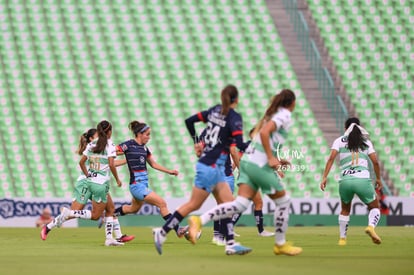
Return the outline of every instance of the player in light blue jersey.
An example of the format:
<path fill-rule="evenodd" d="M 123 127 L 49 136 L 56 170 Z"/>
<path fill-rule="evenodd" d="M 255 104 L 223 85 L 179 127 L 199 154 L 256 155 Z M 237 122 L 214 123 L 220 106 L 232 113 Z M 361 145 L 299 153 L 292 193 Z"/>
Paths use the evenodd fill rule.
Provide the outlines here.
<path fill-rule="evenodd" d="M 360 122 L 358 118 L 349 118 L 345 123 L 345 131 L 344 135 L 336 139 L 332 145 L 331 152 L 324 171 L 320 188 L 325 191 L 327 183 L 327 177 L 337 155 L 339 154 L 341 177 L 339 181 L 339 193 L 341 201 L 341 211 L 338 218 L 340 233 L 340 238 L 338 244 L 342 246 L 346 244 L 347 231 L 350 218 L 350 213 L 352 201 L 355 194 L 367 205 L 369 210 L 368 219 L 368 225 L 365 230 L 375 244 L 381 244 L 381 238 L 376 234 L 375 229 L 380 219 L 379 202 L 371 180 L 371 176 L 369 170 L 369 161 L 372 161 L 376 177 L 376 188 L 380 190 L 382 186 L 380 175 L 380 169 L 375 151 L 371 142 L 368 138 L 368 132 L 360 126 Z"/>

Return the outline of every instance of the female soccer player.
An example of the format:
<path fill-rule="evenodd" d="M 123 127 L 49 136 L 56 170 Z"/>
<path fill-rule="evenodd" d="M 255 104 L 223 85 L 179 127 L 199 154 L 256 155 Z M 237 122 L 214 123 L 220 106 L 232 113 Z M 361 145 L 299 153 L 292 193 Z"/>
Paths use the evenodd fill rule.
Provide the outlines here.
<path fill-rule="evenodd" d="M 60 226 L 64 222 L 69 219 L 76 218 L 98 220 L 105 209 L 107 205 L 107 195 L 109 190 L 110 172 L 111 172 L 115 179 L 118 186 L 122 185 L 117 173 L 115 165 L 116 150 L 114 145 L 110 139 L 112 134 L 112 126 L 108 121 L 104 120 L 97 125 L 98 138 L 88 144 L 79 163 L 81 169 L 86 178 L 82 179 L 88 191 L 84 193 L 84 196 L 90 192 L 92 203 L 92 211 L 88 210 L 71 210 L 67 208 L 62 208 L 61 213 L 56 219 L 56 226 Z M 105 245 L 109 246 L 116 245 L 124 245 L 112 238 L 113 224 L 113 220 L 107 218 L 106 229 L 106 238 Z M 87 161 L 89 163 L 89 167 L 85 166 Z"/>
<path fill-rule="evenodd" d="M 332 146 L 330 155 L 327 161 L 320 186 L 321 190 L 324 191 L 327 184 L 327 178 L 335 158 L 339 154 L 341 173 L 341 177 L 339 181 L 339 191 L 341 202 L 341 211 L 338 218 L 340 233 L 339 245 L 346 245 L 347 232 L 352 201 L 355 193 L 369 208 L 368 220 L 368 225 L 365 230 L 375 244 L 380 244 L 382 239 L 375 233 L 375 228 L 380 219 L 379 202 L 370 177 L 369 166 L 369 160 L 372 161 L 376 177 L 376 188 L 380 190 L 382 186 L 380 175 L 380 169 L 373 145 L 368 138 L 368 132 L 360 126 L 360 122 L 358 118 L 349 118 L 345 123 L 345 131 L 344 135 L 336 139 Z"/>
<path fill-rule="evenodd" d="M 256 224 L 258 231 L 258 235 L 264 237 L 269 237 L 274 236 L 274 233 L 264 230 L 263 219 L 263 214 L 262 210 L 263 206 L 263 201 L 260 192 L 257 192 L 255 196 L 253 197 L 252 201 L 254 205 L 254 213 Z M 226 176 L 230 182 L 232 181 L 233 186 L 232 193 L 234 189 L 234 176 L 232 172 L 234 167 L 230 165 L 230 167 L 226 166 Z M 240 159 L 244 152 L 239 152 L 238 154 L 234 153 L 232 155 L 233 162 L 235 167 L 239 168 Z M 233 221 L 235 225 L 240 217 L 241 217 L 242 213 L 233 215 Z M 250 139 L 254 139 L 252 135 L 255 129 L 256 128 L 252 128 L 249 133 Z M 235 150 L 235 147 L 231 147 L 230 150 L 231 151 Z M 231 175 L 227 177 L 227 173 L 231 173 Z"/>
<path fill-rule="evenodd" d="M 91 193 L 87 187 L 86 181 L 84 179 L 87 177 L 82 172 L 77 181 L 75 185 L 75 189 L 73 193 L 73 199 L 71 205 L 71 210 L 83 210 L 89 199 L 91 199 Z M 111 197 L 108 192 L 108 202 L 106 206 L 105 212 L 108 218 L 107 222 L 110 223 L 112 216 L 113 218 L 113 231 L 117 242 L 123 243 L 128 242 L 134 239 L 136 237 L 122 234 L 121 228 L 117 217 L 113 217 L 114 212 L 115 208 Z M 87 146 L 87 144 L 98 138 L 97 130 L 94 128 L 92 128 L 87 131 L 81 135 L 77 151 L 75 152 L 79 155 L 82 156 Z M 42 240 L 46 240 L 48 234 L 53 228 L 57 226 L 56 220 L 52 220 L 48 225 L 43 227 L 41 232 L 41 236 Z M 115 166 L 117 167 L 125 164 L 127 162 L 124 160 L 115 160 Z M 115 245 L 116 242 L 111 242 L 110 245 Z"/>
<path fill-rule="evenodd" d="M 115 237 L 118 242 L 128 242 L 134 239 L 136 237 L 122 234 L 118 218 L 114 215 L 115 207 L 110 193 L 108 193 L 108 200 L 104 216 L 108 218 L 108 220 L 102 216 L 99 221 L 99 228 L 102 226 L 103 222 L 113 219 L 113 230 Z M 82 180 L 85 176 L 82 172 L 75 187 L 74 198 L 71 206 L 71 210 L 82 210 L 90 197 L 90 193 Z M 95 128 L 91 128 L 81 136 L 77 151 L 77 153 L 82 157 L 83 152 L 86 148 L 87 144 L 91 142 L 98 137 L 97 131 Z M 117 167 L 126 164 L 126 160 L 125 159 L 121 160 L 115 160 L 115 166 Z"/>
<path fill-rule="evenodd" d="M 226 182 L 229 184 L 232 194 L 234 193 L 235 185 L 234 183 L 235 179 L 233 172 L 234 168 L 239 168 L 240 157 L 242 154 L 242 152 L 237 152 L 236 146 L 235 142 L 230 145 L 230 154 L 226 161 L 224 169 L 225 177 Z M 262 209 L 263 205 L 263 201 L 259 192 L 258 191 L 252 200 L 254 205 L 254 214 L 257 228 L 259 236 L 266 237 L 274 236 L 274 233 L 264 230 L 263 221 L 263 214 Z M 213 236 L 212 243 L 220 246 L 224 246 L 225 242 L 223 232 L 222 224 L 219 219 L 213 222 Z M 233 223 L 235 226 L 242 214 L 235 214 L 232 218 Z M 234 232 L 235 237 L 240 236 Z M 197 155 L 202 154 L 197 152 Z"/>
<path fill-rule="evenodd" d="M 150 139 L 151 129 L 147 124 L 133 120 L 129 125 L 129 129 L 133 132 L 135 138 L 124 142 L 118 145 L 117 148 L 118 153 L 125 155 L 130 173 L 130 191 L 133 197 L 130 205 L 123 205 L 115 210 L 115 215 L 123 215 L 137 212 L 145 202 L 157 206 L 160 210 L 161 215 L 166 221 L 171 215 L 166 205 L 166 201 L 148 187 L 148 173 L 146 163 L 148 163 L 152 168 L 171 175 L 177 176 L 179 172 L 176 170 L 170 170 L 157 163 L 146 145 Z M 178 234 L 178 227 L 175 227 L 178 236 L 183 237 Z"/>
<path fill-rule="evenodd" d="M 222 105 L 217 105 L 205 111 L 200 112 L 186 119 L 186 126 L 191 136 L 194 140 L 196 146 L 198 146 L 198 136 L 195 130 L 194 123 L 201 121 L 207 123 L 206 134 L 204 140 L 205 145 L 203 152 L 196 165 L 196 174 L 191 197 L 189 201 L 177 209 L 169 220 L 166 221 L 162 228 L 157 228 L 153 230 L 154 240 L 156 248 L 159 254 L 162 254 L 162 244 L 165 242 L 167 233 L 179 224 L 183 218 L 193 211 L 199 209 L 210 193 L 213 193 L 217 201 L 226 202 L 234 200 L 229 187 L 225 180 L 224 171 L 224 165 L 229 153 L 229 146 L 233 139 L 236 141 L 237 147 L 241 150 L 245 150 L 247 146 L 243 141 L 242 120 L 241 116 L 234 109 L 238 103 L 238 91 L 236 87 L 232 85 L 228 85 L 221 92 Z M 233 227 L 233 223 L 229 217 L 222 220 L 225 229 L 226 242 L 225 253 L 228 255 L 249 253 L 251 249 L 234 242 Z M 194 239 L 189 240 L 194 243 Z"/>
<path fill-rule="evenodd" d="M 215 220 L 233 216 L 236 213 L 241 213 L 245 211 L 256 194 L 259 188 L 273 200 L 275 204 L 275 243 L 273 251 L 277 255 L 283 254 L 288 255 L 296 255 L 302 253 L 302 248 L 293 246 L 286 242 L 285 236 L 288 225 L 290 199 L 287 195 L 281 182 L 275 171 L 282 177 L 285 175 L 278 169 L 289 163 L 284 160 L 278 159 L 277 149 L 282 145 L 287 137 L 288 131 L 291 125 L 291 113 L 295 107 L 295 95 L 291 90 L 285 89 L 276 95 L 267 109 L 264 116 L 255 128 L 254 139 L 240 161 L 240 173 L 238 181 L 239 188 L 238 195 L 234 201 L 219 205 L 211 210 L 200 216 L 193 216 L 189 218 L 189 238 L 195 241 L 197 232 L 201 230 L 201 225 L 206 223 L 211 220 Z"/>

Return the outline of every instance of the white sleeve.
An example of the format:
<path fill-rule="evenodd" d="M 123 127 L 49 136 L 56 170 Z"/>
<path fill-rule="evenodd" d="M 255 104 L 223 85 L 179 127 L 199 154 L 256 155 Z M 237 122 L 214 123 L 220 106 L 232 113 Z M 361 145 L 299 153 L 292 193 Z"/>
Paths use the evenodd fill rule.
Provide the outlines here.
<path fill-rule="evenodd" d="M 375 151 L 375 150 L 371 141 L 370 140 L 366 140 L 368 141 L 366 142 L 368 146 L 367 151 L 368 149 L 368 155 L 369 155 L 376 152 Z"/>
<path fill-rule="evenodd" d="M 85 149 L 82 154 L 85 156 L 88 156 L 88 152 L 90 152 L 91 148 L 91 147 L 90 143 L 88 143 Z"/>
<path fill-rule="evenodd" d="M 331 148 L 331 149 L 337 151 L 338 153 L 340 148 L 341 142 L 341 138 L 337 138 L 333 143 L 332 147 Z"/>
<path fill-rule="evenodd" d="M 286 128 L 286 127 L 290 120 L 290 114 L 289 112 L 285 112 L 281 111 L 282 112 L 277 112 L 277 113 L 273 115 L 271 120 L 274 122 L 275 122 L 277 129 L 282 128 Z"/>
<path fill-rule="evenodd" d="M 112 157 L 116 158 L 117 154 L 116 156 L 116 148 L 114 144 L 111 140 L 108 140 L 107 149 L 107 155 L 109 157 L 107 158 Z"/>

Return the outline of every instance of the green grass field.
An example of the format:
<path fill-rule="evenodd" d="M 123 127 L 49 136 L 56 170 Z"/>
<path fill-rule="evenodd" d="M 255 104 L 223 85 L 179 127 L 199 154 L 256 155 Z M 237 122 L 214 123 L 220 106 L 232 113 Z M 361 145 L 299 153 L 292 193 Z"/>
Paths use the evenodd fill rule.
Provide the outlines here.
<path fill-rule="evenodd" d="M 105 231 L 94 228 L 63 228 L 52 231 L 45 242 L 40 239 L 38 229 L 0 228 L 0 275 L 25 274 L 160 274 L 252 274 L 348 274 L 414 274 L 414 227 L 380 227 L 376 230 L 383 240 L 382 245 L 374 245 L 363 231 L 363 227 L 350 227 L 348 234 L 348 244 L 345 248 L 337 246 L 337 227 L 289 227 L 288 239 L 303 247 L 304 251 L 301 255 L 293 257 L 283 256 L 275 256 L 272 251 L 274 239 L 258 237 L 254 227 L 237 227 L 236 231 L 242 236 L 236 239 L 245 245 L 253 248 L 253 253 L 242 256 L 226 256 L 223 248 L 210 244 L 212 228 L 205 228 L 202 237 L 194 247 L 184 239 L 177 239 L 174 234 L 170 234 L 161 257 L 153 246 L 151 228 L 135 227 L 122 228 L 124 233 L 136 235 L 136 239 L 122 247 L 107 247 L 103 245 Z"/>

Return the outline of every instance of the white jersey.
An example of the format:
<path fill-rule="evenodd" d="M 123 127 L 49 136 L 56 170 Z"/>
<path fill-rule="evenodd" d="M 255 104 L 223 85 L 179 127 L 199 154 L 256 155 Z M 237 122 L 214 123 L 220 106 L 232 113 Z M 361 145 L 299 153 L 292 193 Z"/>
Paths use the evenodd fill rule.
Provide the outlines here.
<path fill-rule="evenodd" d="M 113 140 L 108 139 L 108 141 L 104 151 L 101 153 L 94 153 L 93 150 L 96 146 L 97 140 L 99 139 L 95 139 L 95 140 L 88 144 L 86 148 L 82 154 L 88 158 L 89 166 L 88 170 L 89 176 L 88 174 L 88 179 L 95 183 L 99 184 L 103 184 L 110 180 L 110 171 L 108 157 L 116 157 L 116 148 L 112 141 Z"/>
<path fill-rule="evenodd" d="M 271 121 L 273 121 L 276 125 L 276 130 L 270 134 L 269 139 L 270 146 L 274 156 L 278 157 L 280 151 L 288 135 L 288 131 L 292 124 L 291 116 L 291 112 L 286 108 L 280 107 L 276 113 L 271 117 Z M 261 139 L 258 133 L 253 139 L 251 143 L 243 156 L 243 160 L 245 160 L 254 163 L 259 166 L 262 167 L 266 165 L 268 161 L 266 154 L 262 145 Z"/>
<path fill-rule="evenodd" d="M 348 136 L 341 136 L 335 140 L 333 144 L 331 149 L 339 152 L 340 165 L 341 173 L 341 178 L 347 178 L 351 177 L 356 178 L 370 178 L 369 165 L 369 155 L 375 152 L 373 145 L 370 140 L 366 139 L 366 143 L 368 146 L 368 148 L 364 150 L 360 150 L 359 152 L 350 152 L 347 146 L 348 142 L 347 140 Z"/>

